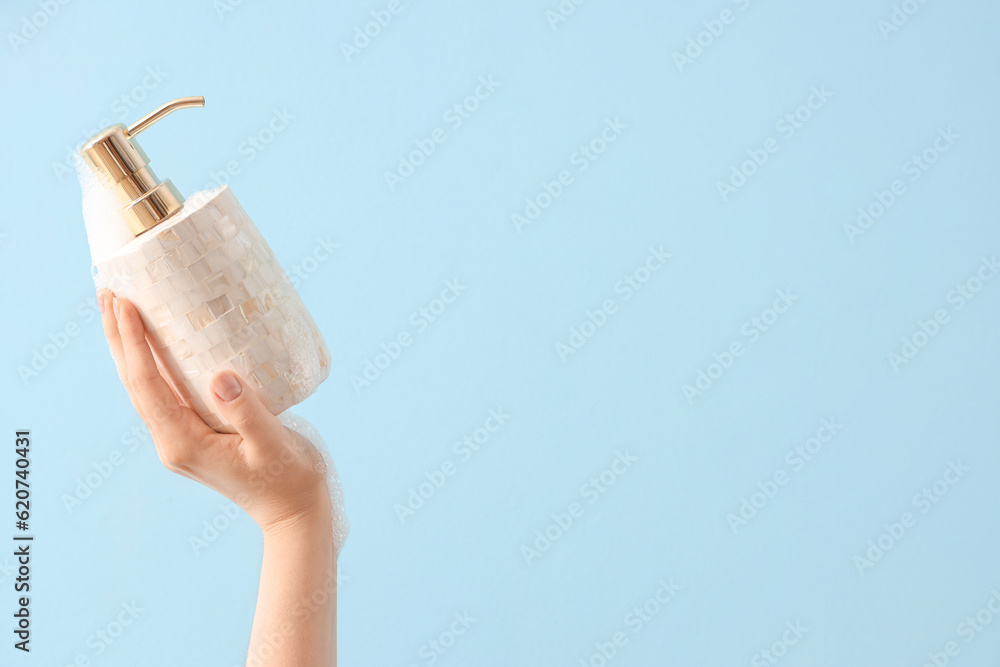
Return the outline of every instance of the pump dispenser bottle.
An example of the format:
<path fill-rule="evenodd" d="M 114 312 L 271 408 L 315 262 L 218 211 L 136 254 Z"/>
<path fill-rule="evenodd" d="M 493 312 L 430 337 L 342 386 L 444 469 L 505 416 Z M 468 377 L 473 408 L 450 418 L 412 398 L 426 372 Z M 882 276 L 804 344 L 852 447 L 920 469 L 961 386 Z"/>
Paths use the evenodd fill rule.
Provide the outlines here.
<path fill-rule="evenodd" d="M 134 137 L 176 109 L 205 106 L 202 96 L 173 100 L 130 127 L 118 123 L 101 131 L 85 144 L 80 153 L 103 185 L 114 193 L 120 205 L 120 219 L 107 224 L 126 224 L 132 238 L 109 257 L 95 259 L 94 272 L 98 284 L 133 302 L 143 318 L 157 362 L 180 398 L 216 430 L 234 430 L 215 410 L 209 387 L 210 379 L 220 370 L 231 369 L 252 385 L 268 409 L 276 415 L 310 395 L 329 374 L 331 360 L 327 345 L 300 297 L 267 244 L 228 186 L 198 193 L 186 202 L 168 178 L 161 182 L 149 166 L 149 159 Z"/>

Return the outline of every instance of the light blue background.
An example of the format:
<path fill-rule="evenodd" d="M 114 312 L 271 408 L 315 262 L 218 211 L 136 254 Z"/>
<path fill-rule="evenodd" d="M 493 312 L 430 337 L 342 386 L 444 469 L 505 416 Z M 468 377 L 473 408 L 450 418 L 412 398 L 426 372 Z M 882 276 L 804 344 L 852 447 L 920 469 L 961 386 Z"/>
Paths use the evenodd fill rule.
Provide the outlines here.
<path fill-rule="evenodd" d="M 436 3 L 402 0 L 403 10 L 350 62 L 339 47 L 387 3 L 245 2 L 220 15 L 211 1 L 68 3 L 17 49 L 9 42 L 40 5 L 14 0 L 2 8 L 0 258 L 4 278 L 0 545 L 13 534 L 13 429 L 33 431 L 33 653 L 26 657 L 10 648 L 11 577 L 0 570 L 0 664 L 69 665 L 80 654 L 101 665 L 242 665 L 255 601 L 261 544 L 256 526 L 242 514 L 197 556 L 188 541 L 220 514 L 221 496 L 162 469 L 150 442 L 128 436 L 139 424 L 114 371 L 93 312 L 89 260 L 75 176 L 54 167 L 104 120 L 131 122 L 174 97 L 204 94 L 208 106 L 174 115 L 140 138 L 158 173 L 190 195 L 236 160 L 231 185 L 286 267 L 301 266 L 323 237 L 339 246 L 299 287 L 334 352 L 332 377 L 297 410 L 324 433 L 343 478 L 353 530 L 340 562 L 340 658 L 343 665 L 431 665 L 425 647 L 465 611 L 476 620 L 434 665 L 579 665 L 621 629 L 629 639 L 609 665 L 747 665 L 796 621 L 808 629 L 780 665 L 920 665 L 951 640 L 962 650 L 951 665 L 993 665 L 1000 647 L 1000 618 L 966 641 L 956 626 L 985 606 L 1000 581 L 996 514 L 1000 280 L 957 311 L 947 295 L 1000 248 L 996 191 L 999 8 L 986 0 L 928 3 L 886 39 L 877 25 L 894 12 L 891 0 L 834 2 L 586 2 L 554 30 L 545 16 L 558 2 Z M 843 424 L 842 431 L 735 535 L 726 519 L 812 435 L 825 417 Z M 350 380 L 434 298 L 456 277 L 468 289 L 369 386 L 356 393 Z M 877 224 L 850 244 L 842 227 L 896 178 L 908 189 Z M 510 218 L 564 168 L 575 180 L 533 224 L 518 233 Z M 886 357 L 941 307 L 951 319 L 911 362 L 894 371 Z M 394 192 L 383 175 L 438 126 L 448 139 Z M 780 149 L 726 202 L 715 185 L 770 136 Z M 619 309 L 579 352 L 562 361 L 555 348 L 609 297 Z M 693 404 L 681 389 L 737 339 L 746 352 Z M 862 576 L 853 560 L 908 510 L 918 523 Z M 458 471 L 404 524 L 393 509 L 449 458 Z M 574 501 L 585 513 L 530 566 L 521 549 Z M 736 20 L 681 72 L 672 56 L 727 7 Z M 627 302 L 614 285 L 661 245 L 673 258 Z M 915 183 L 902 166 L 948 126 L 961 138 Z M 451 449 L 499 406 L 512 418 L 467 462 Z M 756 343 L 740 333 L 742 324 L 768 307 L 782 288 L 799 299 Z M 117 449 L 125 460 L 81 505 L 68 512 L 62 498 Z M 923 515 L 910 500 L 958 459 L 971 470 Z M 574 171 L 572 154 L 600 133 L 608 117 L 628 127 L 585 172 Z M 814 85 L 834 94 L 793 137 L 781 137 L 774 124 L 807 100 Z M 501 86 L 456 130 L 441 116 L 491 75 Z M 624 617 L 654 594 L 663 578 L 683 589 L 635 634 Z M 639 459 L 592 505 L 580 488 L 611 464 L 620 449 Z M 144 611 L 100 657 L 89 639 L 133 600 Z M 17 370 L 71 323 L 80 329 L 37 376 L 22 382 Z M 252 160 L 240 144 L 267 126 L 276 108 L 295 116 Z M 161 69 L 162 81 L 135 94 L 148 68 Z M 146 98 L 119 114 L 122 95 Z"/>

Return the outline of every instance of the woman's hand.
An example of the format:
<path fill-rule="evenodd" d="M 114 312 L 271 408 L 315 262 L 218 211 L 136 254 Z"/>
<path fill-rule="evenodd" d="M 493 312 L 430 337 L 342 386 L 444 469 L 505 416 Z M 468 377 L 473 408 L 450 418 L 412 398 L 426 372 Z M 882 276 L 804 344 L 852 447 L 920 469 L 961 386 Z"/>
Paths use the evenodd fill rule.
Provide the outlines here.
<path fill-rule="evenodd" d="M 264 406 L 251 388 L 232 372 L 221 372 L 211 380 L 212 395 L 219 412 L 237 429 L 237 435 L 214 432 L 191 408 L 183 406 L 160 370 L 146 338 L 146 332 L 139 313 L 130 302 L 103 291 L 98 294 L 103 326 L 120 376 L 137 411 L 148 426 L 162 463 L 169 469 L 207 485 L 239 504 L 264 530 L 264 547 L 260 586 L 246 664 L 256 667 L 325 667 L 336 664 L 336 572 L 332 528 L 332 512 L 322 456 L 305 438 L 285 428 Z"/>
<path fill-rule="evenodd" d="M 286 429 L 263 405 L 252 388 L 233 372 L 218 373 L 211 381 L 212 397 L 219 411 L 237 430 L 236 434 L 219 433 L 207 426 L 194 410 L 181 404 L 170 385 L 163 377 L 147 341 L 145 328 L 137 309 L 128 301 L 103 290 L 97 294 L 103 327 L 121 379 L 137 411 L 148 427 L 160 459 L 167 468 L 214 489 L 237 503 L 268 533 L 302 522 L 311 524 L 330 516 L 329 496 L 321 453 L 303 437 Z"/>

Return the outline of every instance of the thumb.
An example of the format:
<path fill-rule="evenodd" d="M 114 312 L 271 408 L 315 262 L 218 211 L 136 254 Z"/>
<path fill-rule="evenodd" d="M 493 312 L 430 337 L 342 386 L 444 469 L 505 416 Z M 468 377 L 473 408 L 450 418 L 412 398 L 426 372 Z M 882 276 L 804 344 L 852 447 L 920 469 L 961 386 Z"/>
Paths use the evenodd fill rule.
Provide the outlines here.
<path fill-rule="evenodd" d="M 283 434 L 283 427 L 277 417 L 270 413 L 250 386 L 235 373 L 224 370 L 213 377 L 210 384 L 214 401 L 219 411 L 245 440 L 255 445 L 262 446 L 280 441 Z"/>

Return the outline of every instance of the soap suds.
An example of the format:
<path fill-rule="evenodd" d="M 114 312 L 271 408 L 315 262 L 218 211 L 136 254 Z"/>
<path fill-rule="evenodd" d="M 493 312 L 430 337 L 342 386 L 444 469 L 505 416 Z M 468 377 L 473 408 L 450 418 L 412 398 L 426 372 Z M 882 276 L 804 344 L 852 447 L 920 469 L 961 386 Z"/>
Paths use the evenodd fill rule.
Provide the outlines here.
<path fill-rule="evenodd" d="M 286 341 L 292 361 L 292 366 L 288 378 L 290 385 L 295 393 L 296 402 L 303 400 L 314 392 L 322 380 L 317 347 L 312 338 L 311 327 L 299 317 L 294 317 L 284 326 L 288 335 Z"/>
<path fill-rule="evenodd" d="M 134 238 L 120 212 L 122 204 L 112 190 L 104 184 L 82 156 L 74 152 L 74 161 L 82 193 L 83 216 L 91 253 L 92 265 L 95 266 L 111 257 Z M 96 273 L 94 277 L 99 289 L 105 287 Z"/>
<path fill-rule="evenodd" d="M 281 423 L 287 428 L 297 433 L 311 443 L 322 456 L 322 460 L 317 463 L 317 470 L 325 474 L 330 495 L 333 519 L 332 526 L 335 552 L 338 557 L 350 531 L 350 523 L 346 514 L 343 487 L 324 440 L 312 423 L 305 419 L 287 411 L 280 416 Z"/>

